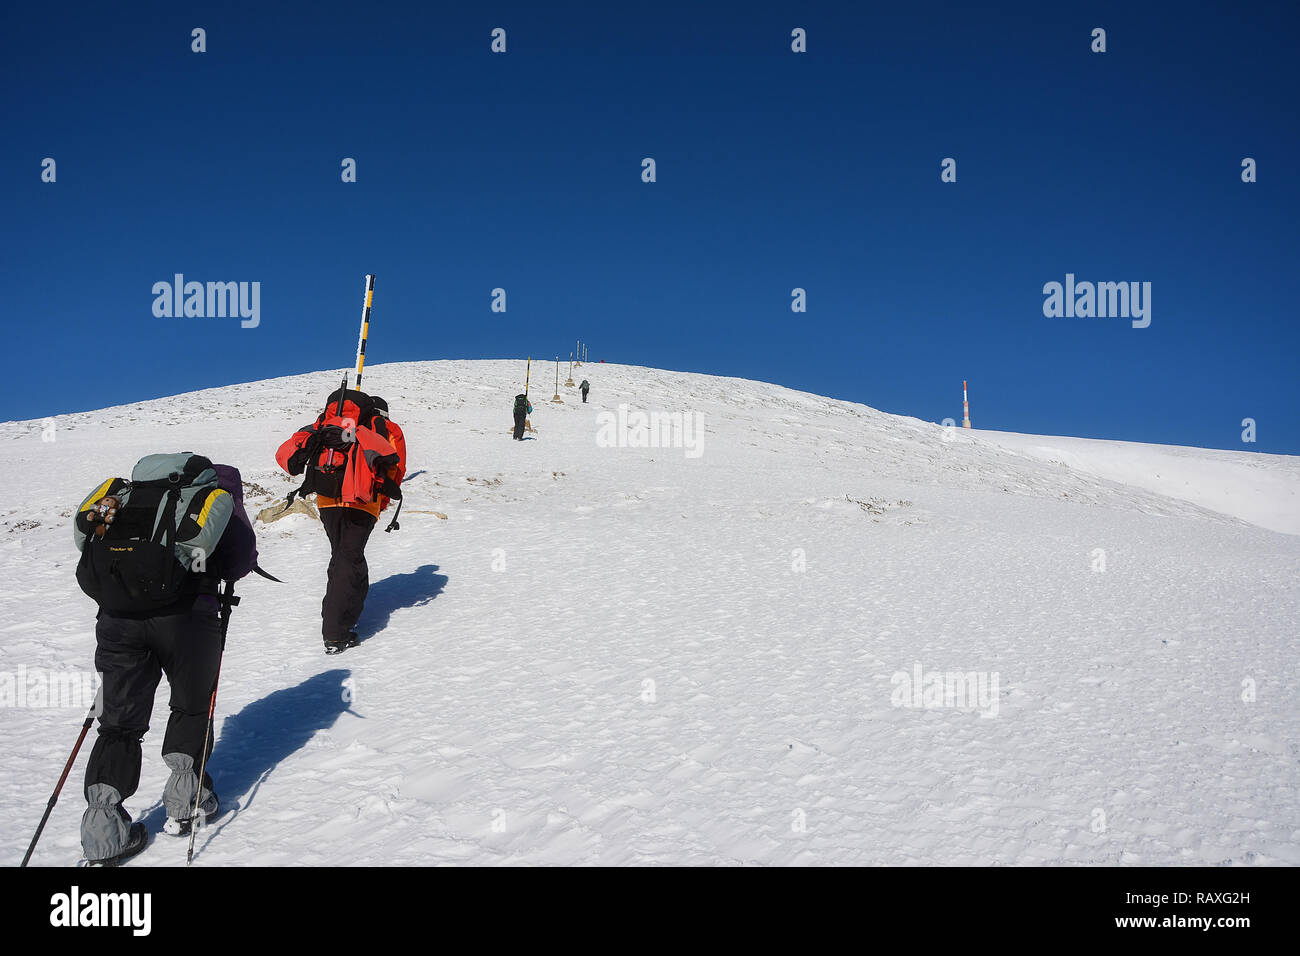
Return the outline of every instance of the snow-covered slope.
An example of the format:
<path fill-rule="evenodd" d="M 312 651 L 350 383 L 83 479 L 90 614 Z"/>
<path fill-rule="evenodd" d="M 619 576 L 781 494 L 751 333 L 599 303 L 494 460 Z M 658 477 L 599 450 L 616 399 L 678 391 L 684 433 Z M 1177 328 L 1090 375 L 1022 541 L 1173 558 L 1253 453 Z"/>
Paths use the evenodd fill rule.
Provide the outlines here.
<path fill-rule="evenodd" d="M 1003 448 L 1119 482 L 1199 504 L 1272 530 L 1300 535 L 1300 485 L 1295 458 L 1284 456 L 1075 438 L 1049 437 L 977 430 L 974 434 Z"/>
<path fill-rule="evenodd" d="M 401 532 L 371 538 L 371 592 L 357 649 L 326 659 L 318 630 L 328 544 L 318 523 L 299 515 L 259 528 L 263 565 L 289 582 L 244 581 L 223 669 L 212 771 L 229 812 L 199 838 L 196 865 L 508 863 L 1300 863 L 1300 710 L 1297 705 L 1300 538 L 1247 524 L 1294 507 L 1300 460 L 1269 457 L 1258 509 L 1227 497 L 1219 453 L 1137 447 L 1145 459 L 1059 440 L 972 434 L 760 383 L 623 366 L 587 365 L 592 404 L 550 404 L 546 370 L 534 376 L 535 439 L 512 443 L 506 430 L 523 362 L 440 362 L 371 366 L 365 378 L 407 430 L 411 470 Z M 37 422 L 0 424 L 0 461 L 10 490 L 0 507 L 0 673 L 90 667 L 94 608 L 76 587 L 68 514 L 94 483 L 153 451 L 195 450 L 242 467 L 253 512 L 294 486 L 274 468 L 273 451 L 338 382 L 326 371 L 61 417 L 51 443 Z M 80 725 L 78 710 L 0 707 L 0 862 L 19 860 Z M 618 407 L 702 415 L 702 454 L 680 448 L 602 447 L 599 414 Z M 33 862 L 56 866 L 76 862 L 82 756 Z M 973 673 L 986 695 L 964 706 L 930 707 L 905 693 L 915 671 Z M 127 805 L 158 829 L 166 691 L 160 690 L 139 793 Z M 185 844 L 161 836 L 133 865 L 181 864 Z M 1128 462 L 1162 457 L 1156 491 Z M 1175 498 L 1180 474 L 1202 490 Z M 1039 455 L 1032 444 L 1078 453 Z"/>

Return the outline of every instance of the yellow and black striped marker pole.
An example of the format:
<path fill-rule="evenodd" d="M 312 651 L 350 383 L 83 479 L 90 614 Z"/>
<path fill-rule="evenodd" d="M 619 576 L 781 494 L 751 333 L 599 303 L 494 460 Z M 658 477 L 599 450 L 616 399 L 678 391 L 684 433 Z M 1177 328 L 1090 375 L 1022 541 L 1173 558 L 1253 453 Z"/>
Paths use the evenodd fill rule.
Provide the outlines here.
<path fill-rule="evenodd" d="M 356 362 L 356 389 L 360 391 L 361 387 L 373 295 L 375 278 L 374 274 L 367 274 L 366 279 L 366 286 L 362 320 Z"/>

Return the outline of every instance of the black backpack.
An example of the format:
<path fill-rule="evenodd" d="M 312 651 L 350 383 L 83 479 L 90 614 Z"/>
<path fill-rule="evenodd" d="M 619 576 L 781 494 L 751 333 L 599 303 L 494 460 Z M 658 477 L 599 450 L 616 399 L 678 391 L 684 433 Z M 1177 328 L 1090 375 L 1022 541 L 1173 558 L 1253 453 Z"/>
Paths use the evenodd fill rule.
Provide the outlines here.
<path fill-rule="evenodd" d="M 353 442 L 342 425 L 326 424 L 318 420 L 312 434 L 290 460 L 289 472 L 293 475 L 304 474 L 303 485 L 290 496 L 290 501 L 294 495 L 306 496 L 313 493 L 332 498 L 342 497 L 343 482 Z"/>
<path fill-rule="evenodd" d="M 515 401 L 514 410 L 517 412 L 526 412 L 529 404 L 526 394 L 517 394 Z"/>
<path fill-rule="evenodd" d="M 210 460 L 200 455 L 148 455 L 137 464 L 131 480 L 113 479 L 88 499 L 74 519 L 74 531 L 82 550 L 75 576 L 81 589 L 107 611 L 123 614 L 147 614 L 199 593 L 205 575 L 198 572 L 216 549 L 233 510 L 232 497 L 218 487 L 218 478 Z M 120 500 L 115 518 L 99 535 L 86 517 L 96 498 L 108 494 Z"/>

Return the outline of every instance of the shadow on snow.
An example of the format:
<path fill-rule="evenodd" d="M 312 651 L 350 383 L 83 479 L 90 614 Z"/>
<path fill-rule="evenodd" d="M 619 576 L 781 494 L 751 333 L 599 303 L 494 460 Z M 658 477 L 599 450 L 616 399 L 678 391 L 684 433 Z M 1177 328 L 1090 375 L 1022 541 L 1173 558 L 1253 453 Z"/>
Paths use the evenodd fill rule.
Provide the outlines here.
<path fill-rule="evenodd" d="M 208 829 L 219 830 L 252 803 L 261 784 L 282 761 L 305 746 L 317 732 L 330 728 L 349 707 L 350 693 L 343 683 L 350 677 L 350 670 L 334 669 L 316 675 L 295 686 L 279 689 L 245 706 L 241 711 L 226 718 L 208 762 L 208 769 L 222 804 L 219 815 Z M 160 828 L 166 810 L 158 803 L 142 820 L 151 833 Z"/>
<path fill-rule="evenodd" d="M 371 585 L 357 630 L 359 638 L 363 641 L 373 636 L 386 628 L 393 613 L 400 609 L 423 606 L 431 601 L 441 593 L 448 581 L 447 575 L 437 573 L 439 565 L 427 564 L 407 573 L 392 575 Z"/>

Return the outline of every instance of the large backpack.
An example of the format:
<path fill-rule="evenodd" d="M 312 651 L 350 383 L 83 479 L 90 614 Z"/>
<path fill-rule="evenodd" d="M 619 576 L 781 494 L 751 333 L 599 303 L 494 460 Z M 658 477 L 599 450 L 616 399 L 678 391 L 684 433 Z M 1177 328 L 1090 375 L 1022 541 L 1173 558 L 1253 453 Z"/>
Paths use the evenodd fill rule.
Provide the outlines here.
<path fill-rule="evenodd" d="M 231 495 L 220 488 L 217 472 L 207 457 L 186 453 L 147 455 L 136 464 L 129 481 L 116 477 L 104 483 L 83 502 L 74 520 L 74 540 L 82 553 L 75 574 L 81 589 L 105 610 L 125 614 L 153 612 L 199 592 L 207 570 L 206 562 L 219 543 L 235 507 Z M 114 521 L 99 534 L 87 518 L 95 503 L 109 494 L 120 501 Z"/>
<path fill-rule="evenodd" d="M 528 408 L 529 404 L 526 394 L 520 393 L 516 397 L 514 405 L 514 410 L 518 412 L 522 411 L 526 413 Z"/>
<path fill-rule="evenodd" d="M 336 390 L 315 422 L 300 429 L 280 447 L 276 459 L 291 476 L 303 475 L 303 484 L 288 496 L 289 505 L 297 497 L 313 493 L 351 505 L 372 503 L 385 496 L 398 500 L 400 509 L 401 492 L 398 484 L 386 474 L 401 458 L 387 438 L 387 429 L 382 416 L 376 415 L 371 399 L 363 393 L 352 390 Z M 395 515 L 387 530 L 394 530 L 398 527 Z"/>
<path fill-rule="evenodd" d="M 254 571 L 263 577 L 279 581 L 258 566 L 258 554 L 256 537 L 243 502 L 243 484 L 241 475 L 236 467 L 218 463 L 213 465 L 221 489 L 229 493 L 233 503 L 232 518 L 228 521 L 217 552 L 215 564 L 209 561 L 209 571 L 223 580 L 235 582 Z"/>

